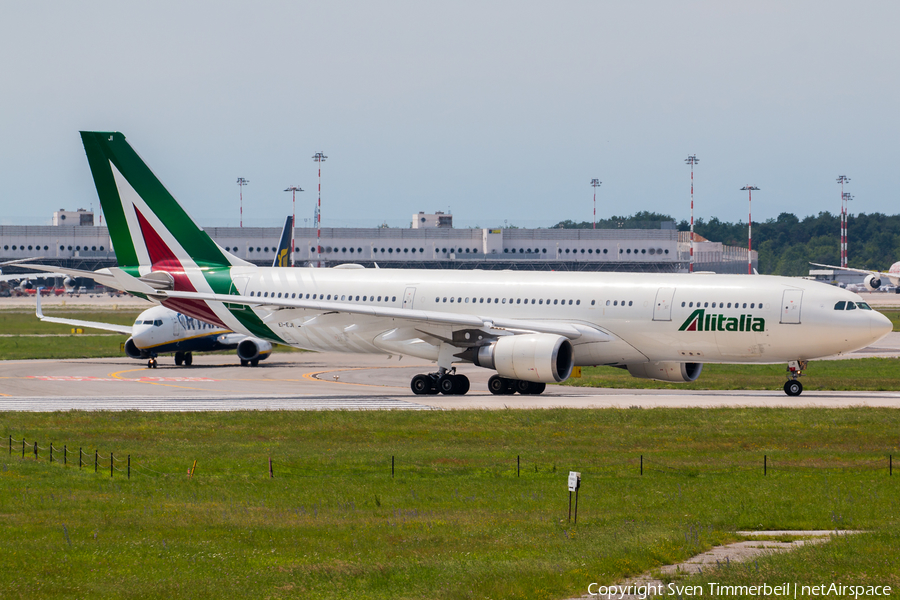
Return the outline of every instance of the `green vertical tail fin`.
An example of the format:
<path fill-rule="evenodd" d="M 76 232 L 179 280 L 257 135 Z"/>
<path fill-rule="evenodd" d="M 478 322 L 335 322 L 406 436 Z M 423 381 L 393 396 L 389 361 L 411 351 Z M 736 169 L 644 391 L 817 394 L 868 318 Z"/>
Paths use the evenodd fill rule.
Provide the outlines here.
<path fill-rule="evenodd" d="M 182 266 L 217 267 L 250 264 L 223 250 L 197 225 L 127 142 L 123 134 L 116 132 L 80 132 L 102 208 L 106 216 L 111 240 L 120 267 L 163 266 L 177 262 Z"/>

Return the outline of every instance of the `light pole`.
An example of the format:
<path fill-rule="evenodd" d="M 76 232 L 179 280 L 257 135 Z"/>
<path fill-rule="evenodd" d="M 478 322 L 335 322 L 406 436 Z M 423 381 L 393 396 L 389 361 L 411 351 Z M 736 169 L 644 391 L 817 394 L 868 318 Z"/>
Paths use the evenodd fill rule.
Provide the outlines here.
<path fill-rule="evenodd" d="M 596 229 L 596 191 L 598 187 L 603 183 L 596 178 L 591 179 L 591 184 L 594 189 L 593 202 L 593 214 L 592 229 Z"/>
<path fill-rule="evenodd" d="M 242 227 L 242 188 L 249 183 L 249 180 L 242 177 L 237 177 L 237 183 L 240 187 L 240 227 Z"/>
<path fill-rule="evenodd" d="M 841 266 L 846 268 L 848 265 L 848 232 L 849 210 L 849 202 L 855 198 L 848 192 L 842 192 L 842 199 L 843 223 L 843 246 Z"/>
<path fill-rule="evenodd" d="M 752 191 L 761 189 L 757 187 L 748 185 L 740 189 L 748 191 L 748 274 L 752 274 Z"/>
<path fill-rule="evenodd" d="M 841 226 L 840 249 L 840 265 L 843 269 L 847 267 L 847 221 L 846 204 L 849 194 L 844 194 L 844 183 L 848 182 L 851 180 L 844 175 L 840 175 L 835 181 L 841 185 L 841 197 L 842 201 L 841 208 Z"/>
<path fill-rule="evenodd" d="M 690 255 L 689 272 L 693 274 L 694 268 L 694 213 L 693 184 L 693 168 L 699 161 L 695 155 L 689 155 L 685 162 L 691 166 L 691 209 L 690 232 Z"/>
<path fill-rule="evenodd" d="M 297 191 L 303 192 L 304 190 L 298 186 L 292 185 L 283 191 L 292 193 L 292 220 L 291 243 L 290 249 L 291 251 L 291 266 L 295 267 L 295 228 L 296 224 L 295 195 Z"/>
<path fill-rule="evenodd" d="M 321 247 L 320 243 L 321 227 L 321 163 L 325 161 L 328 158 L 322 152 L 318 152 L 311 158 L 318 163 L 318 200 L 316 217 L 317 221 L 317 263 L 316 267 L 321 267 Z"/>

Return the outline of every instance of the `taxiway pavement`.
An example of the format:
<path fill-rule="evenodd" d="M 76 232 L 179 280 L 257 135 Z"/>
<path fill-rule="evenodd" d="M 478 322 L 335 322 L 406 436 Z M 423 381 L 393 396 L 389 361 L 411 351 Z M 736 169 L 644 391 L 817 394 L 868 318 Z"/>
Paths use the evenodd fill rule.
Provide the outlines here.
<path fill-rule="evenodd" d="M 399 410 L 445 409 L 691 407 L 747 406 L 758 407 L 837 407 L 860 406 L 900 407 L 900 392 L 830 392 L 806 391 L 798 398 L 790 398 L 780 391 L 728 391 L 632 390 L 551 386 L 540 396 L 494 396 L 487 391 L 487 381 L 493 372 L 469 365 L 458 368 L 471 380 L 471 391 L 464 396 L 413 395 L 408 383 L 415 374 L 433 371 L 434 365 L 418 359 L 333 353 L 277 353 L 257 367 L 240 367 L 234 355 L 195 355 L 192 367 L 176 367 L 170 355 L 159 358 L 159 368 L 149 370 L 144 362 L 126 358 L 55 360 L 0 361 L 0 411 L 119 410 L 163 411 L 234 410 Z M 900 357 L 900 333 L 893 333 L 874 346 L 847 357 L 879 356 Z"/>

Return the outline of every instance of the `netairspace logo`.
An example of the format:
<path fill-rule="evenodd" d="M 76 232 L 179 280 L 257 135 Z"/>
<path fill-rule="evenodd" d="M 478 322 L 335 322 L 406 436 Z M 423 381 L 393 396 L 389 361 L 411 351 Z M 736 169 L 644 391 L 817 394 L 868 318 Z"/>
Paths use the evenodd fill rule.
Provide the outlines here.
<path fill-rule="evenodd" d="M 765 319 L 747 314 L 739 317 L 729 317 L 722 314 L 706 313 L 705 309 L 700 308 L 694 311 L 684 322 L 680 327 L 679 331 L 702 331 L 765 332 Z"/>
<path fill-rule="evenodd" d="M 656 596 L 701 597 L 707 594 L 711 597 L 729 597 L 796 598 L 800 596 L 824 597 L 859 598 L 890 596 L 892 592 L 891 586 L 847 585 L 840 583 L 824 583 L 810 585 L 786 582 L 775 585 L 766 584 L 756 585 L 727 585 L 713 582 L 702 585 L 682 585 L 674 583 L 662 584 L 619 585 L 603 586 L 592 582 L 588 587 L 588 596 L 611 600 L 621 600 L 626 597 L 636 597 L 642 600 Z"/>

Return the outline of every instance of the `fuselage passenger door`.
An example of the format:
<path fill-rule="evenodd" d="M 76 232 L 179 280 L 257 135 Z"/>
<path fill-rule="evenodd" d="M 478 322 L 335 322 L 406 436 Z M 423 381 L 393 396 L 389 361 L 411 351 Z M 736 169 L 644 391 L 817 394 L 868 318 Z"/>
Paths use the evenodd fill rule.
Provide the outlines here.
<path fill-rule="evenodd" d="M 412 309 L 413 305 L 416 288 L 414 287 L 407 287 L 403 296 L 402 307 L 404 309 Z"/>
<path fill-rule="evenodd" d="M 666 287 L 662 288 L 659 288 L 656 297 L 653 320 L 656 321 L 671 321 L 672 304 L 675 288 Z"/>
<path fill-rule="evenodd" d="M 801 303 L 803 290 L 794 289 L 784 290 L 782 306 L 781 317 L 781 324 L 801 324 Z"/>

